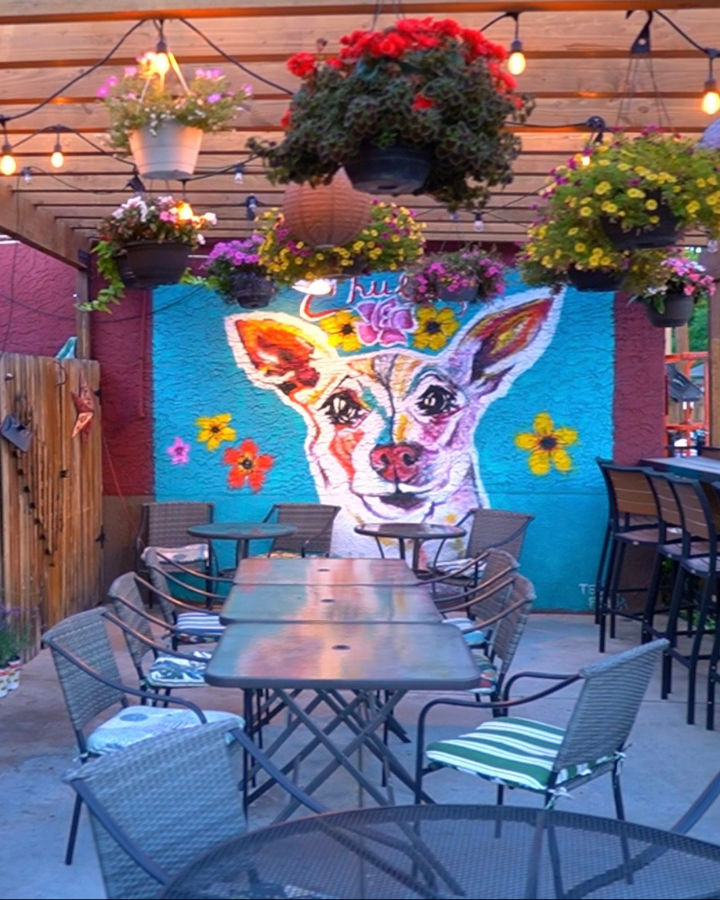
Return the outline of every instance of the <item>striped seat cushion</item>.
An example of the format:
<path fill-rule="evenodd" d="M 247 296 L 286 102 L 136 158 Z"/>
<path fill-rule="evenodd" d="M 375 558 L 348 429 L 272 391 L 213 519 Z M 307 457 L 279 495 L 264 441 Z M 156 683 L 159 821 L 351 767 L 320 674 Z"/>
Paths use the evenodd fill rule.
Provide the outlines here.
<path fill-rule="evenodd" d="M 467 644 L 471 647 L 475 647 L 483 645 L 487 640 L 487 634 L 481 629 L 474 631 L 468 631 L 477 624 L 472 620 L 466 617 L 454 617 L 442 620 L 444 623 L 451 625 L 460 629 Z"/>
<path fill-rule="evenodd" d="M 194 613 L 184 612 L 178 614 L 176 624 L 178 628 L 185 635 L 215 638 L 218 637 L 223 633 L 225 626 L 221 624 L 219 616 L 211 613 L 198 612 Z"/>
<path fill-rule="evenodd" d="M 193 659 L 186 659 L 182 657 L 166 655 L 159 655 L 155 660 L 145 676 L 146 685 L 151 688 L 190 687 L 194 686 L 205 685 L 204 675 L 207 663 Z"/>
<path fill-rule="evenodd" d="M 479 680 L 478 685 L 473 688 L 469 689 L 471 693 L 485 696 L 493 694 L 497 688 L 498 674 L 497 668 L 485 655 L 479 654 L 473 654 L 474 661 L 478 667 L 479 675 Z"/>
<path fill-rule="evenodd" d="M 554 761 L 564 736 L 564 729 L 533 720 L 517 717 L 500 717 L 481 724 L 476 730 L 453 739 L 433 742 L 426 747 L 426 756 L 432 762 L 486 778 L 494 782 L 543 793 L 548 790 Z M 581 766 L 573 766 L 561 771 L 555 783 L 559 785 L 579 776 L 589 774 L 597 767 L 612 761 L 608 756 L 590 761 Z M 554 793 L 565 793 L 562 789 Z"/>

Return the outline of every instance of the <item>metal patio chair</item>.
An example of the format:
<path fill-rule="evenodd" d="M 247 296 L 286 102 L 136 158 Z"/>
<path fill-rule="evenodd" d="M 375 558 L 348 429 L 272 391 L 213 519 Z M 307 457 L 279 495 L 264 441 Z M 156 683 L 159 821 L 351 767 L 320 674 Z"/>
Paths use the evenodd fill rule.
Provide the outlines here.
<path fill-rule="evenodd" d="M 135 570 L 142 574 L 146 573 L 145 562 L 145 552 L 147 547 L 152 547 L 181 563 L 200 563 L 205 570 L 212 568 L 211 555 L 212 549 L 209 542 L 193 541 L 187 531 L 188 526 L 214 521 L 214 503 L 194 501 L 163 501 L 142 503 L 140 521 L 135 540 Z"/>
<path fill-rule="evenodd" d="M 274 538 L 268 552 L 268 556 L 278 555 L 307 556 L 330 556 L 334 520 L 340 511 L 340 506 L 315 503 L 274 503 L 262 521 L 289 524 L 296 526 L 296 530 L 293 534 Z"/>

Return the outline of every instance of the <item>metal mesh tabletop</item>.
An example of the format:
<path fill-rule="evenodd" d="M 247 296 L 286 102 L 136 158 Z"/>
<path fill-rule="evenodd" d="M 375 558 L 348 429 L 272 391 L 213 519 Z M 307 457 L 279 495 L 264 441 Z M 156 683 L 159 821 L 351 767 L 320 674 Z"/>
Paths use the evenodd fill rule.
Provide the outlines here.
<path fill-rule="evenodd" d="M 555 810 L 546 813 L 540 855 L 532 851 L 541 809 L 511 806 L 429 805 L 371 808 L 296 819 L 231 840 L 191 863 L 159 895 L 168 898 L 314 897 L 319 898 L 487 898 L 541 897 L 654 898 L 720 897 L 720 847 L 673 833 L 617 820 Z M 539 860 L 537 888 L 528 892 L 528 876 L 532 860 Z M 557 853 L 548 851 L 553 842 Z"/>

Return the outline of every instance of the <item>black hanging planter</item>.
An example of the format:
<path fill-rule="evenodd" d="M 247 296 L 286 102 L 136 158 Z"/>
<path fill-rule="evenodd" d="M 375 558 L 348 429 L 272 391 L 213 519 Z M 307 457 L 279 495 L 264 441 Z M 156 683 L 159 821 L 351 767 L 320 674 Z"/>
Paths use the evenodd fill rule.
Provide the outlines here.
<path fill-rule="evenodd" d="M 600 292 L 615 291 L 619 289 L 625 277 L 625 272 L 607 268 L 593 269 L 578 269 L 571 265 L 567 274 L 569 283 L 579 291 L 591 291 Z"/>
<path fill-rule="evenodd" d="M 665 307 L 662 313 L 655 307 L 649 304 L 646 305 L 646 313 L 651 324 L 657 327 L 679 327 L 687 324 L 691 318 L 694 306 L 694 301 L 692 297 L 679 292 L 677 293 L 669 293 L 665 295 Z"/>
<path fill-rule="evenodd" d="M 442 295 L 441 299 L 446 302 L 463 303 L 470 303 L 475 302 L 478 298 L 478 286 L 475 280 L 473 283 L 467 286 L 459 288 L 453 291 L 448 289 Z"/>
<path fill-rule="evenodd" d="M 422 147 L 395 145 L 385 148 L 376 147 L 368 144 L 364 146 L 355 159 L 345 162 L 344 167 L 355 189 L 366 193 L 392 195 L 407 194 L 421 189 L 426 180 L 430 170 L 430 154 Z"/>
<path fill-rule="evenodd" d="M 642 249 L 671 246 L 676 242 L 682 232 L 677 217 L 663 201 L 659 195 L 654 195 L 658 202 L 658 211 L 659 220 L 658 224 L 649 228 L 632 228 L 626 231 L 619 222 L 605 217 L 600 217 L 600 225 L 605 235 L 617 250 Z"/>
<path fill-rule="evenodd" d="M 232 304 L 236 304 L 244 308 L 253 309 L 263 308 L 269 305 L 277 290 L 276 285 L 270 280 L 258 274 L 247 272 L 238 272 L 233 275 L 231 288 L 223 295 L 226 302 Z"/>
<path fill-rule="evenodd" d="M 118 267 L 125 287 L 151 289 L 161 285 L 177 283 L 186 269 L 191 248 L 187 243 L 165 241 L 161 242 L 129 242 L 125 247 L 125 254 L 118 257 Z"/>

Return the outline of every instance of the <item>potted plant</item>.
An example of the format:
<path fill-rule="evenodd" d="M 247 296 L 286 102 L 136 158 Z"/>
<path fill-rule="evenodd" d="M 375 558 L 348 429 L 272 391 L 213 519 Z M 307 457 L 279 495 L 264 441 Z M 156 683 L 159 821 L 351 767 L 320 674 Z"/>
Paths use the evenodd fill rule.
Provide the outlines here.
<path fill-rule="evenodd" d="M 262 235 L 255 233 L 244 239 L 217 243 L 211 250 L 202 268 L 204 278 L 200 279 L 209 287 L 218 292 L 226 302 L 236 304 L 248 308 L 260 308 L 266 306 L 275 294 L 277 289 L 273 281 L 267 277 L 266 269 L 260 262 L 259 249 L 264 239 Z"/>
<path fill-rule="evenodd" d="M 424 245 L 422 233 L 425 224 L 416 221 L 408 209 L 399 205 L 375 200 L 372 205 L 369 224 L 348 244 L 329 247 L 314 247 L 294 238 L 286 224 L 282 212 L 274 209 L 265 213 L 260 221 L 260 233 L 264 237 L 258 251 L 261 263 L 272 280 L 281 285 L 291 285 L 301 280 L 308 281 L 321 278 L 350 276 L 388 270 L 395 271 L 404 269 L 422 256 Z"/>
<path fill-rule="evenodd" d="M 109 144 L 123 156 L 132 155 L 142 178 L 186 178 L 194 172 L 203 133 L 221 130 L 227 127 L 237 112 L 246 108 L 246 102 L 253 90 L 247 84 L 236 90 L 231 89 L 225 75 L 218 69 L 196 69 L 193 79 L 186 82 L 178 66 L 173 73 L 179 83 L 174 91 L 169 87 L 164 69 L 156 65 L 158 54 L 150 52 L 138 59 L 138 66 L 127 67 L 122 77 L 110 76 L 98 90 L 97 95 L 107 109 L 110 117 Z"/>
<path fill-rule="evenodd" d="M 520 140 L 506 129 L 507 121 L 524 122 L 534 104 L 527 95 L 515 92 L 515 80 L 501 68 L 507 54 L 504 48 L 487 40 L 481 31 L 463 27 L 453 19 L 402 19 L 381 31 L 359 30 L 342 37 L 339 55 L 324 59 L 302 52 L 288 59 L 288 69 L 303 80 L 283 121 L 286 132 L 280 144 L 250 138 L 248 147 L 269 162 L 268 178 L 275 183 L 328 181 L 342 165 L 356 188 L 373 193 L 424 193 L 450 209 L 479 207 L 487 200 L 490 187 L 512 181 L 511 164 L 520 151 Z"/>
<path fill-rule="evenodd" d="M 652 324 L 658 327 L 676 327 L 686 324 L 690 320 L 695 302 L 705 299 L 709 301 L 715 290 L 715 282 L 713 278 L 700 263 L 686 256 L 674 255 L 662 260 L 656 270 L 656 283 L 650 283 L 643 290 L 632 297 L 632 301 L 644 303 L 648 317 Z"/>
<path fill-rule="evenodd" d="M 4 697 L 9 692 L 18 688 L 22 663 L 22 654 L 31 644 L 31 628 L 22 621 L 20 609 L 12 607 L 1 607 L 0 612 L 0 697 Z"/>
<path fill-rule="evenodd" d="M 426 257 L 419 266 L 410 271 L 402 280 L 401 290 L 405 297 L 419 303 L 425 303 L 440 300 L 460 302 L 473 302 L 490 300 L 504 290 L 504 266 L 480 246 L 470 246 L 456 251 Z"/>
<path fill-rule="evenodd" d="M 98 229 L 99 239 L 92 249 L 97 257 L 97 267 L 108 283 L 97 295 L 95 299 L 79 305 L 79 309 L 110 311 L 110 303 L 117 303 L 122 299 L 126 287 L 152 288 L 162 284 L 177 282 L 184 273 L 190 251 L 203 244 L 205 239 L 200 230 L 217 223 L 215 213 L 195 215 L 188 203 L 166 195 L 146 198 L 137 195 L 130 198 L 101 220 Z"/>

